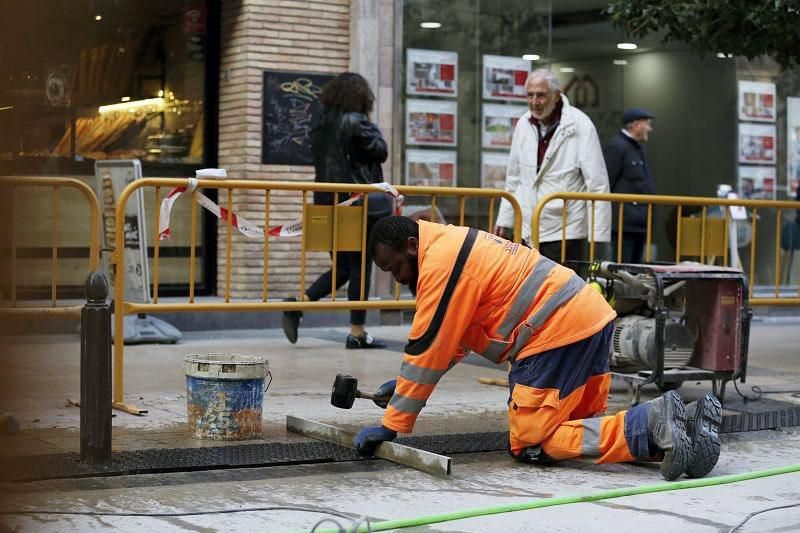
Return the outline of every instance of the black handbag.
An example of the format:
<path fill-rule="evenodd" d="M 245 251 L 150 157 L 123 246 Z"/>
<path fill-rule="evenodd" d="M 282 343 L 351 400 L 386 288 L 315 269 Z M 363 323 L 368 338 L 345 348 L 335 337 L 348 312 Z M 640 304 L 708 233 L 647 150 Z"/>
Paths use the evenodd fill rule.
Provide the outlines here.
<path fill-rule="evenodd" d="M 381 218 L 392 215 L 394 207 L 394 201 L 389 195 L 382 191 L 377 192 L 372 192 L 368 193 L 367 215 L 371 218 Z"/>

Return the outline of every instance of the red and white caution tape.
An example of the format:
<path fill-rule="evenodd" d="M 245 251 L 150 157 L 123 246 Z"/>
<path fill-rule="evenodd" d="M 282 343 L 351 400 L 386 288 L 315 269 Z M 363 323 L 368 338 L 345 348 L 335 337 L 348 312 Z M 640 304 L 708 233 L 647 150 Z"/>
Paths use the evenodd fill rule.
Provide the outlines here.
<path fill-rule="evenodd" d="M 239 232 L 250 238 L 264 239 L 264 230 L 236 213 L 232 213 L 221 207 L 199 191 L 195 196 L 197 203 L 211 212 L 219 219 L 235 226 Z M 193 193 L 197 187 L 197 178 L 188 178 L 187 186 L 173 188 L 161 202 L 159 223 L 159 240 L 169 239 L 171 235 L 170 227 L 170 215 L 173 204 L 183 192 Z M 288 223 L 272 227 L 268 232 L 269 236 L 288 237 L 296 237 L 302 235 L 303 219 L 297 219 Z M 373 185 L 378 189 L 395 198 L 395 212 L 399 215 L 404 197 L 389 183 L 381 182 Z M 356 193 L 346 200 L 337 204 L 342 207 L 351 205 L 363 197 L 365 193 Z"/>

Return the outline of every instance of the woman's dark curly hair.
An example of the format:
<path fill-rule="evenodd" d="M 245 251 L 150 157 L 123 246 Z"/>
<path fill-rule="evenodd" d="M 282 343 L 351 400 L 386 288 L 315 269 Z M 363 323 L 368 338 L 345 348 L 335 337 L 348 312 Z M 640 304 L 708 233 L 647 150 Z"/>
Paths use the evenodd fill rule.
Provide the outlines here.
<path fill-rule="evenodd" d="M 366 79 L 357 73 L 346 72 L 339 75 L 323 86 L 320 101 L 328 108 L 333 108 L 341 112 L 356 112 L 368 115 L 373 109 L 375 97 Z"/>

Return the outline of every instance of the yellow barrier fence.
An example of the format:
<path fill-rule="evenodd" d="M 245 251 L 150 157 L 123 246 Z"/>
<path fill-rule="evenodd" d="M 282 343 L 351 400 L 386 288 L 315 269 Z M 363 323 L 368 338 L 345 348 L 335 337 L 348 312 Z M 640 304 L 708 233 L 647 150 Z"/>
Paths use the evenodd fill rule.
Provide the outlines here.
<path fill-rule="evenodd" d="M 87 275 L 99 266 L 100 258 L 99 217 L 100 209 L 98 200 L 93 190 L 80 180 L 66 177 L 52 177 L 2 176 L 0 180 L 0 189 L 3 195 L 9 195 L 11 208 L 10 217 L 10 227 L 6 228 L 9 236 L 8 248 L 9 260 L 9 297 L 0 304 L 0 317 L 13 318 L 62 318 L 71 319 L 80 318 L 82 305 L 59 306 L 57 293 L 58 277 L 59 235 L 60 189 L 65 188 L 75 189 L 84 196 L 88 204 L 89 228 L 89 253 Z M 50 299 L 49 306 L 35 305 L 27 301 L 21 306 L 18 297 L 18 254 L 20 231 L 26 217 L 42 216 L 41 212 L 24 215 L 18 212 L 18 191 L 23 188 L 51 189 L 52 201 L 51 253 L 50 270 Z"/>
<path fill-rule="evenodd" d="M 159 302 L 159 248 L 160 204 L 164 189 L 190 186 L 189 179 L 143 178 L 127 186 L 118 199 L 117 205 L 115 250 L 111 258 L 112 264 L 119 266 L 124 245 L 123 221 L 126 203 L 134 192 L 145 187 L 155 187 L 153 232 L 152 303 L 124 302 L 124 268 L 116 268 L 114 288 L 116 301 L 114 348 L 114 408 L 134 414 L 144 414 L 143 410 L 124 402 L 124 346 L 123 341 L 124 315 L 137 313 L 276 311 L 373 309 L 395 310 L 415 308 L 415 300 L 401 300 L 399 285 L 395 284 L 394 299 L 364 300 L 364 271 L 370 267 L 365 258 L 368 199 L 367 193 L 376 192 L 376 187 L 367 185 L 238 180 L 197 180 L 197 188 L 227 190 L 227 196 L 220 195 L 220 205 L 230 213 L 234 213 L 233 190 L 263 191 L 264 197 L 264 232 L 270 228 L 272 195 L 277 191 L 296 191 L 302 196 L 302 229 L 298 301 L 270 300 L 269 264 L 270 260 L 270 238 L 262 239 L 263 272 L 261 301 L 231 301 L 232 252 L 234 227 L 229 223 L 225 229 L 223 302 L 199 302 L 195 300 L 195 256 L 197 215 L 196 191 L 191 193 L 191 213 L 188 299 L 185 303 Z M 306 282 L 307 252 L 324 250 L 335 254 L 339 251 L 362 251 L 360 300 L 337 300 L 335 290 L 330 301 L 303 301 Z M 437 219 L 437 205 L 447 198 L 457 199 L 458 203 L 458 224 L 465 224 L 467 199 L 483 199 L 488 201 L 489 232 L 501 199 L 509 200 L 515 212 L 514 237 L 519 242 L 521 231 L 521 210 L 513 195 L 501 190 L 466 188 L 398 186 L 397 190 L 406 198 L 423 197 L 429 199 L 430 220 Z M 317 206 L 309 202 L 309 192 L 334 193 L 334 206 Z M 363 203 L 357 206 L 338 206 L 339 201 L 346 200 L 350 193 L 365 193 Z M 336 279 L 334 260 L 332 278 Z"/>
<path fill-rule="evenodd" d="M 562 221 L 561 248 L 561 261 L 565 261 L 567 216 L 568 202 L 589 202 L 589 260 L 594 261 L 596 253 L 594 231 L 596 224 L 596 202 L 615 202 L 615 211 L 611 215 L 617 218 L 617 228 L 624 228 L 624 203 L 636 203 L 647 206 L 645 262 L 652 262 L 651 245 L 653 241 L 654 205 L 668 206 L 676 208 L 675 255 L 669 259 L 679 263 L 685 257 L 697 258 L 701 262 L 712 262 L 719 258 L 723 266 L 730 266 L 729 239 L 732 218 L 730 212 L 732 206 L 746 209 L 743 221 L 749 224 L 752 237 L 749 244 L 748 279 L 750 305 L 765 306 L 772 305 L 791 306 L 800 305 L 800 287 L 796 296 L 783 296 L 781 289 L 781 239 L 785 221 L 783 217 L 784 212 L 789 212 L 794 220 L 794 213 L 800 206 L 800 202 L 741 199 L 725 199 L 713 197 L 690 197 L 678 196 L 561 192 L 548 195 L 536 205 L 531 222 L 533 247 L 539 247 L 539 230 L 542 213 L 548 202 L 562 199 L 561 216 Z M 759 220 L 768 213 L 774 215 L 775 240 L 774 247 L 774 297 L 754 296 L 757 256 L 757 232 Z M 623 232 L 617 232 L 617 253 L 615 258 L 604 258 L 621 262 Z M 686 208 L 700 209 L 699 215 L 684 216 Z M 709 208 L 716 208 L 715 216 L 709 216 Z"/>

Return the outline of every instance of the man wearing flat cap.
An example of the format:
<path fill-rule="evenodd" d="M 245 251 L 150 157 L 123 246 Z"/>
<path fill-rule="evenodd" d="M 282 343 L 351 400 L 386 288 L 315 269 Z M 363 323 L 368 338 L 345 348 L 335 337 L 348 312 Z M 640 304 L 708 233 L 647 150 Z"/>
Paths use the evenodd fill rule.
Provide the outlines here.
<path fill-rule="evenodd" d="M 652 120 L 655 116 L 645 109 L 633 108 L 623 112 L 623 127 L 611 140 L 604 150 L 604 157 L 608 173 L 610 189 L 611 193 L 630 194 L 654 194 L 655 184 L 645 157 L 643 146 L 652 130 Z M 612 215 L 612 238 L 613 260 L 621 259 L 618 252 L 619 232 L 622 231 L 622 246 L 621 261 L 625 263 L 642 263 L 646 241 L 647 205 L 637 202 L 623 204 L 623 227 L 619 229 L 619 204 L 613 204 Z"/>

